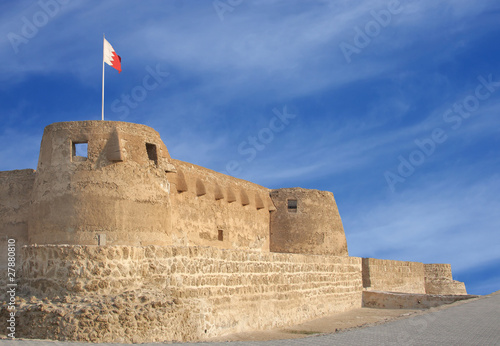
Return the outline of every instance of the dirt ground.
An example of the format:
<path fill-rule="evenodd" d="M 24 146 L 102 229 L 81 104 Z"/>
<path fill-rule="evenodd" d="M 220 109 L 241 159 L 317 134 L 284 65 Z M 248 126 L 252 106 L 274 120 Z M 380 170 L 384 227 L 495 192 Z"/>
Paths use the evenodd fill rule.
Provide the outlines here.
<path fill-rule="evenodd" d="M 479 298 L 468 299 L 434 308 L 420 310 L 402 309 L 388 309 L 360 308 L 341 313 L 336 314 L 313 320 L 283 329 L 260 331 L 245 332 L 226 335 L 210 339 L 208 341 L 218 342 L 231 341 L 258 341 L 301 338 L 314 334 L 327 334 L 350 329 L 366 327 L 384 323 L 395 320 L 448 308 L 466 303 Z"/>
<path fill-rule="evenodd" d="M 245 332 L 226 335 L 210 339 L 209 341 L 256 341 L 301 338 L 313 334 L 333 333 L 342 330 L 367 326 L 385 322 L 396 319 L 411 316 L 423 310 L 380 309 L 364 308 L 356 309 L 313 320 L 286 328 L 273 330 Z"/>

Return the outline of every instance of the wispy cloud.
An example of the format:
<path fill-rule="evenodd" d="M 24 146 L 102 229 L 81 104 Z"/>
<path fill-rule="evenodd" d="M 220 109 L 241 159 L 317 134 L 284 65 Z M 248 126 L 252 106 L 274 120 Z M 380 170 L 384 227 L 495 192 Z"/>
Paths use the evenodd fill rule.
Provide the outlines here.
<path fill-rule="evenodd" d="M 226 172 L 228 162 L 237 161 L 241 166 L 237 176 L 269 187 L 300 186 L 334 191 L 342 216 L 351 254 L 433 262 L 450 262 L 463 276 L 494 260 L 499 220 L 495 215 L 500 202 L 498 191 L 498 140 L 500 93 L 480 101 L 479 107 L 456 128 L 442 116 L 476 90 L 478 76 L 500 78 L 498 63 L 500 56 L 495 43 L 500 31 L 497 24 L 500 4 L 492 0 L 473 2 L 464 0 L 433 2 L 401 0 L 398 9 L 382 24 L 375 18 L 387 12 L 393 1 L 332 1 L 266 0 L 244 1 L 221 19 L 210 1 L 151 1 L 147 4 L 130 1 L 89 2 L 74 0 L 59 8 L 16 52 L 7 34 L 22 34 L 23 25 L 41 10 L 39 2 L 21 1 L 0 3 L 0 170 L 35 167 L 43 128 L 54 121 L 100 119 L 102 51 L 103 32 L 123 58 L 121 75 L 106 70 L 106 119 L 144 123 L 158 130 L 174 158 Z M 406 159 L 418 148 L 414 141 L 429 138 L 435 128 L 441 128 L 448 137 L 392 192 L 384 177 L 384 172 L 397 170 L 400 156 Z M 170 74 L 125 116 L 110 106 L 143 82 L 147 67 L 159 65 Z M 274 109 L 286 107 L 297 116 L 253 155 L 242 154 L 241 145 L 252 137 L 267 136 Z M 363 47 L 347 61 L 340 47 L 342 43 L 355 45 L 356 35 L 372 27 L 372 31 Z"/>
<path fill-rule="evenodd" d="M 431 179 L 417 189 L 406 190 L 403 194 L 380 197 L 375 205 L 368 205 L 375 201 L 371 198 L 358 206 L 358 210 L 352 214 L 344 215 L 344 220 L 352 227 L 347 231 L 351 253 L 363 256 L 381 256 L 394 259 L 437 262 L 444 261 L 452 261 L 455 269 L 462 270 L 499 257 L 495 246 L 485 246 L 485 244 L 498 244 L 500 240 L 498 229 L 500 218 L 495 215 L 500 203 L 495 197 L 500 191 L 500 175 L 493 175 L 481 181 L 475 181 L 474 177 L 463 177 L 450 170 L 447 181 Z M 465 246 L 468 251 L 462 251 L 460 256 L 456 256 L 457 249 L 463 249 Z"/>

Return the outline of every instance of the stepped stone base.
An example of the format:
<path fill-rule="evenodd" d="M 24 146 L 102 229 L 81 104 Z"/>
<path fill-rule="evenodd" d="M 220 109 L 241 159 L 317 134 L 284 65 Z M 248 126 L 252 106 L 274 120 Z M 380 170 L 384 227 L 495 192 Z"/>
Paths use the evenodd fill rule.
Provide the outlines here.
<path fill-rule="evenodd" d="M 424 294 L 401 293 L 397 292 L 367 291 L 363 291 L 363 307 L 389 309 L 424 309 L 453 303 L 457 301 L 479 297 L 474 295 L 446 295 Z"/>
<path fill-rule="evenodd" d="M 228 333 L 288 326 L 314 318 L 361 307 L 362 286 L 360 257 L 262 253 L 202 247 L 64 246 L 29 246 L 21 249 L 22 265 L 18 311 L 16 337 L 99 342 L 156 342 L 168 340 L 189 341 L 200 340 Z M 1 318 L 7 318 L 6 305 L 1 308 Z"/>

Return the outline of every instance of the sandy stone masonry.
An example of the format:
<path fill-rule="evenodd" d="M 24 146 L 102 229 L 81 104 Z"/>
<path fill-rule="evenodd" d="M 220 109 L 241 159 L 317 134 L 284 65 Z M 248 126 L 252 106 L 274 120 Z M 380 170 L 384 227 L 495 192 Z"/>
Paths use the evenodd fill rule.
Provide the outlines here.
<path fill-rule="evenodd" d="M 131 337 L 126 342 L 134 341 L 131 335 L 140 336 L 141 342 L 171 340 L 197 340 L 226 333 L 285 326 L 313 317 L 361 307 L 361 259 L 347 256 L 312 256 L 217 249 L 213 247 L 105 246 L 32 246 L 23 248 L 22 255 L 24 259 L 22 268 L 24 297 L 44 297 L 44 301 L 34 300 L 25 302 L 20 306 L 21 332 L 34 337 L 84 340 L 105 342 L 116 341 L 124 335 Z M 123 326 L 120 321 L 131 319 Z"/>
<path fill-rule="evenodd" d="M 270 195 L 279 212 L 271 213 L 270 241 L 270 251 L 277 252 L 348 255 L 347 243 L 339 213 L 333 194 L 327 191 L 310 190 L 298 188 L 286 188 L 271 191 Z M 296 209 L 288 209 L 291 200 Z M 334 212 L 324 212 L 329 210 Z"/>
<path fill-rule="evenodd" d="M 452 280 L 451 267 L 449 264 L 425 264 L 418 262 L 399 261 L 368 258 L 363 258 L 362 262 L 363 270 L 363 286 L 366 291 L 382 291 L 399 292 L 421 294 L 463 295 L 467 294 L 464 283 Z"/>
<path fill-rule="evenodd" d="M 452 278 L 451 264 L 424 264 L 425 276 L 425 290 L 427 294 L 451 295 L 462 294 L 467 294 L 464 282 L 455 281 Z"/>
<path fill-rule="evenodd" d="M 263 252 L 275 251 L 281 252 L 340 255 L 348 255 L 343 227 L 332 193 L 313 190 L 293 189 L 270 190 L 262 186 L 172 158 L 157 132 L 147 126 L 121 122 L 103 121 L 60 122 L 47 126 L 44 131 L 37 170 L 1 172 L 0 185 L 2 216 L 2 241 L 7 237 L 15 237 L 20 244 L 123 245 L 143 246 L 148 245 L 211 246 L 228 249 L 239 249 Z M 292 212 L 287 205 L 292 199 L 299 206 Z M 81 157 L 78 147 L 86 145 L 86 153 Z"/>
<path fill-rule="evenodd" d="M 336 202 L 331 192 L 297 188 L 271 189 L 172 158 L 157 131 L 144 125 L 107 121 L 81 121 L 51 124 L 44 129 L 37 170 L 20 170 L 0 172 L 0 246 L 7 248 L 7 239 L 16 239 L 18 284 L 17 337 L 104 342 L 141 342 L 175 340 L 199 340 L 228 333 L 285 326 L 328 314 L 361 307 L 363 292 L 372 293 L 374 304 L 398 304 L 399 295 L 379 295 L 378 291 L 418 294 L 466 295 L 465 285 L 452 279 L 450 265 L 371 259 L 348 256 L 347 242 Z M 6 251 L 1 251 L 0 270 L 6 272 L 7 262 Z M 1 320 L 7 317 L 6 299 L 2 295 Z M 6 275 L 1 275 L 0 282 L 5 288 Z"/>

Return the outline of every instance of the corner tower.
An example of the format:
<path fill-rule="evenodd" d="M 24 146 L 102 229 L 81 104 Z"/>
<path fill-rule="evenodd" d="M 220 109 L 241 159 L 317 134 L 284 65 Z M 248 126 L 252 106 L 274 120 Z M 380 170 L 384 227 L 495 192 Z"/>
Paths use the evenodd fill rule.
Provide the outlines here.
<path fill-rule="evenodd" d="M 348 256 L 347 243 L 342 223 L 334 197 L 331 192 L 298 188 L 284 188 L 271 191 L 270 195 L 277 209 L 271 215 L 270 251 L 276 252 L 344 256 Z"/>
<path fill-rule="evenodd" d="M 170 162 L 170 156 L 158 133 L 150 127 L 131 123 L 108 121 L 76 121 L 51 124 L 45 128 L 42 140 L 36 178 L 33 186 L 31 211 L 28 223 L 28 241 L 32 244 L 131 245 L 168 245 L 168 234 L 171 229 L 169 183 L 165 173 L 174 169 Z"/>

